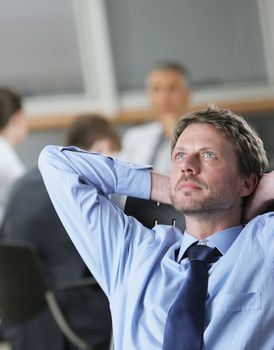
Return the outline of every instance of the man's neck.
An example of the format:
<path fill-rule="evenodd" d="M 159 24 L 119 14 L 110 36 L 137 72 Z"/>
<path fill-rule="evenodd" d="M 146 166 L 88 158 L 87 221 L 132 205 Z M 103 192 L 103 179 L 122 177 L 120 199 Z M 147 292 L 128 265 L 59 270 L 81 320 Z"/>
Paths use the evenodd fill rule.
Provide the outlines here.
<path fill-rule="evenodd" d="M 167 114 L 162 115 L 157 118 L 161 124 L 162 128 L 162 132 L 164 137 L 168 139 L 170 139 L 172 138 L 174 129 L 175 129 L 178 122 L 180 116 L 171 113 L 167 113 Z"/>
<path fill-rule="evenodd" d="M 219 213 L 217 214 L 191 215 L 185 215 L 186 221 L 186 230 L 190 233 L 195 237 L 200 240 L 204 239 L 215 233 L 226 229 L 231 227 L 241 225 L 241 215 L 233 215 L 231 214 L 228 218 L 227 214 L 221 215 Z"/>

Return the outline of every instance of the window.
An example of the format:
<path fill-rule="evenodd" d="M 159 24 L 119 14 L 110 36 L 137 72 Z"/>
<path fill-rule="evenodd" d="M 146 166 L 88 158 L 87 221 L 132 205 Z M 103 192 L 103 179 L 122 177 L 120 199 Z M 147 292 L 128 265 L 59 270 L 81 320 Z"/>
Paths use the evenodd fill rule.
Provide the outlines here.
<path fill-rule="evenodd" d="M 0 23 L 0 45 L 1 49 L 0 62 L 0 69 L 1 85 L 7 85 L 26 95 L 54 95 L 59 94 L 84 93 L 84 85 L 79 50 L 73 5 L 71 0 L 60 0 L 56 1 L 52 0 L 1 0 Z"/>
<path fill-rule="evenodd" d="M 107 13 L 109 20 L 110 32 L 114 56 L 114 62 L 118 83 L 119 91 L 137 90 L 143 88 L 145 75 L 150 66 L 157 60 L 170 59 L 185 63 L 192 74 L 194 86 L 223 85 L 243 83 L 263 83 L 267 82 L 267 76 L 259 13 L 256 0 L 202 0 L 148 0 L 106 0 Z"/>

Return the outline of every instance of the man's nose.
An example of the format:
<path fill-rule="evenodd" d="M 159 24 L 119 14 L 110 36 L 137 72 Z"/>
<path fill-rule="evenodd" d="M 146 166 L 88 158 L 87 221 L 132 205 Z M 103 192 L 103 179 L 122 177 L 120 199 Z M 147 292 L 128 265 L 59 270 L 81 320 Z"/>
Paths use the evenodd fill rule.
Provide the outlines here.
<path fill-rule="evenodd" d="M 181 164 L 181 169 L 182 173 L 189 174 L 198 174 L 200 171 L 200 166 L 199 161 L 196 156 L 187 155 L 184 159 Z"/>

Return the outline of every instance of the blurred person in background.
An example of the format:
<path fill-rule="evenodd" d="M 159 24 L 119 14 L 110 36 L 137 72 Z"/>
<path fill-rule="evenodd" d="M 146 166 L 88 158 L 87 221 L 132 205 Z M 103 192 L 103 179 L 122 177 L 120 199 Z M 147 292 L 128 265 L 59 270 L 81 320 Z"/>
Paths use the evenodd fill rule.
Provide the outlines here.
<path fill-rule="evenodd" d="M 183 66 L 176 62 L 162 62 L 154 66 L 148 74 L 146 87 L 151 111 L 156 121 L 132 128 L 127 131 L 123 138 L 123 150 L 120 156 L 121 159 L 141 164 L 152 164 L 156 170 L 165 174 L 169 173 L 171 164 L 170 159 L 170 141 L 179 118 L 184 114 L 189 103 L 190 98 L 189 75 L 187 69 Z"/>
<path fill-rule="evenodd" d="M 52 288 L 61 284 L 78 280 L 88 277 L 93 278 L 90 274 L 67 234 L 52 205 L 46 190 L 39 169 L 35 168 L 27 173 L 15 183 L 10 195 L 1 231 L 1 239 L 28 242 L 34 244 L 41 259 L 43 270 Z M 57 297 L 66 318 L 74 331 L 80 336 L 94 346 L 95 350 L 108 350 L 111 334 L 111 319 L 108 301 L 100 287 L 96 286 L 87 286 L 58 293 Z M 68 342 L 56 325 L 48 309 L 25 324 L 17 325 L 3 324 L 4 335 L 11 344 L 13 350 L 72 350 L 76 348 Z M 78 117 L 68 130 L 66 144 L 76 146 L 84 150 L 98 152 L 114 156 L 121 148 L 120 139 L 113 125 L 107 120 L 100 116 L 85 115 Z"/>
<path fill-rule="evenodd" d="M 111 156 L 115 157 L 121 149 L 121 141 L 117 131 L 110 121 L 99 115 L 83 115 L 78 118 L 69 128 L 67 134 L 67 145 L 72 145 L 88 151 L 102 153 Z"/>
<path fill-rule="evenodd" d="M 25 139 L 27 132 L 27 123 L 26 118 L 23 112 L 21 97 L 16 93 L 6 88 L 0 88 L 0 224 L 2 221 L 6 205 L 6 202 L 9 192 L 14 181 L 24 174 L 25 168 L 23 164 L 15 152 L 14 147 Z"/>

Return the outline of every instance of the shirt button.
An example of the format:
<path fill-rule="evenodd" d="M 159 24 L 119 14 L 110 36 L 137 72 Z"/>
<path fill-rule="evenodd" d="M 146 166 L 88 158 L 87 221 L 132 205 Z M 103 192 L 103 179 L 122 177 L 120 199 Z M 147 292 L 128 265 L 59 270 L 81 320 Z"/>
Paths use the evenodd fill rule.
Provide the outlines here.
<path fill-rule="evenodd" d="M 203 245 L 207 246 L 208 245 L 208 241 L 206 240 L 203 240 L 199 241 L 198 245 L 199 243 L 199 245 Z"/>

